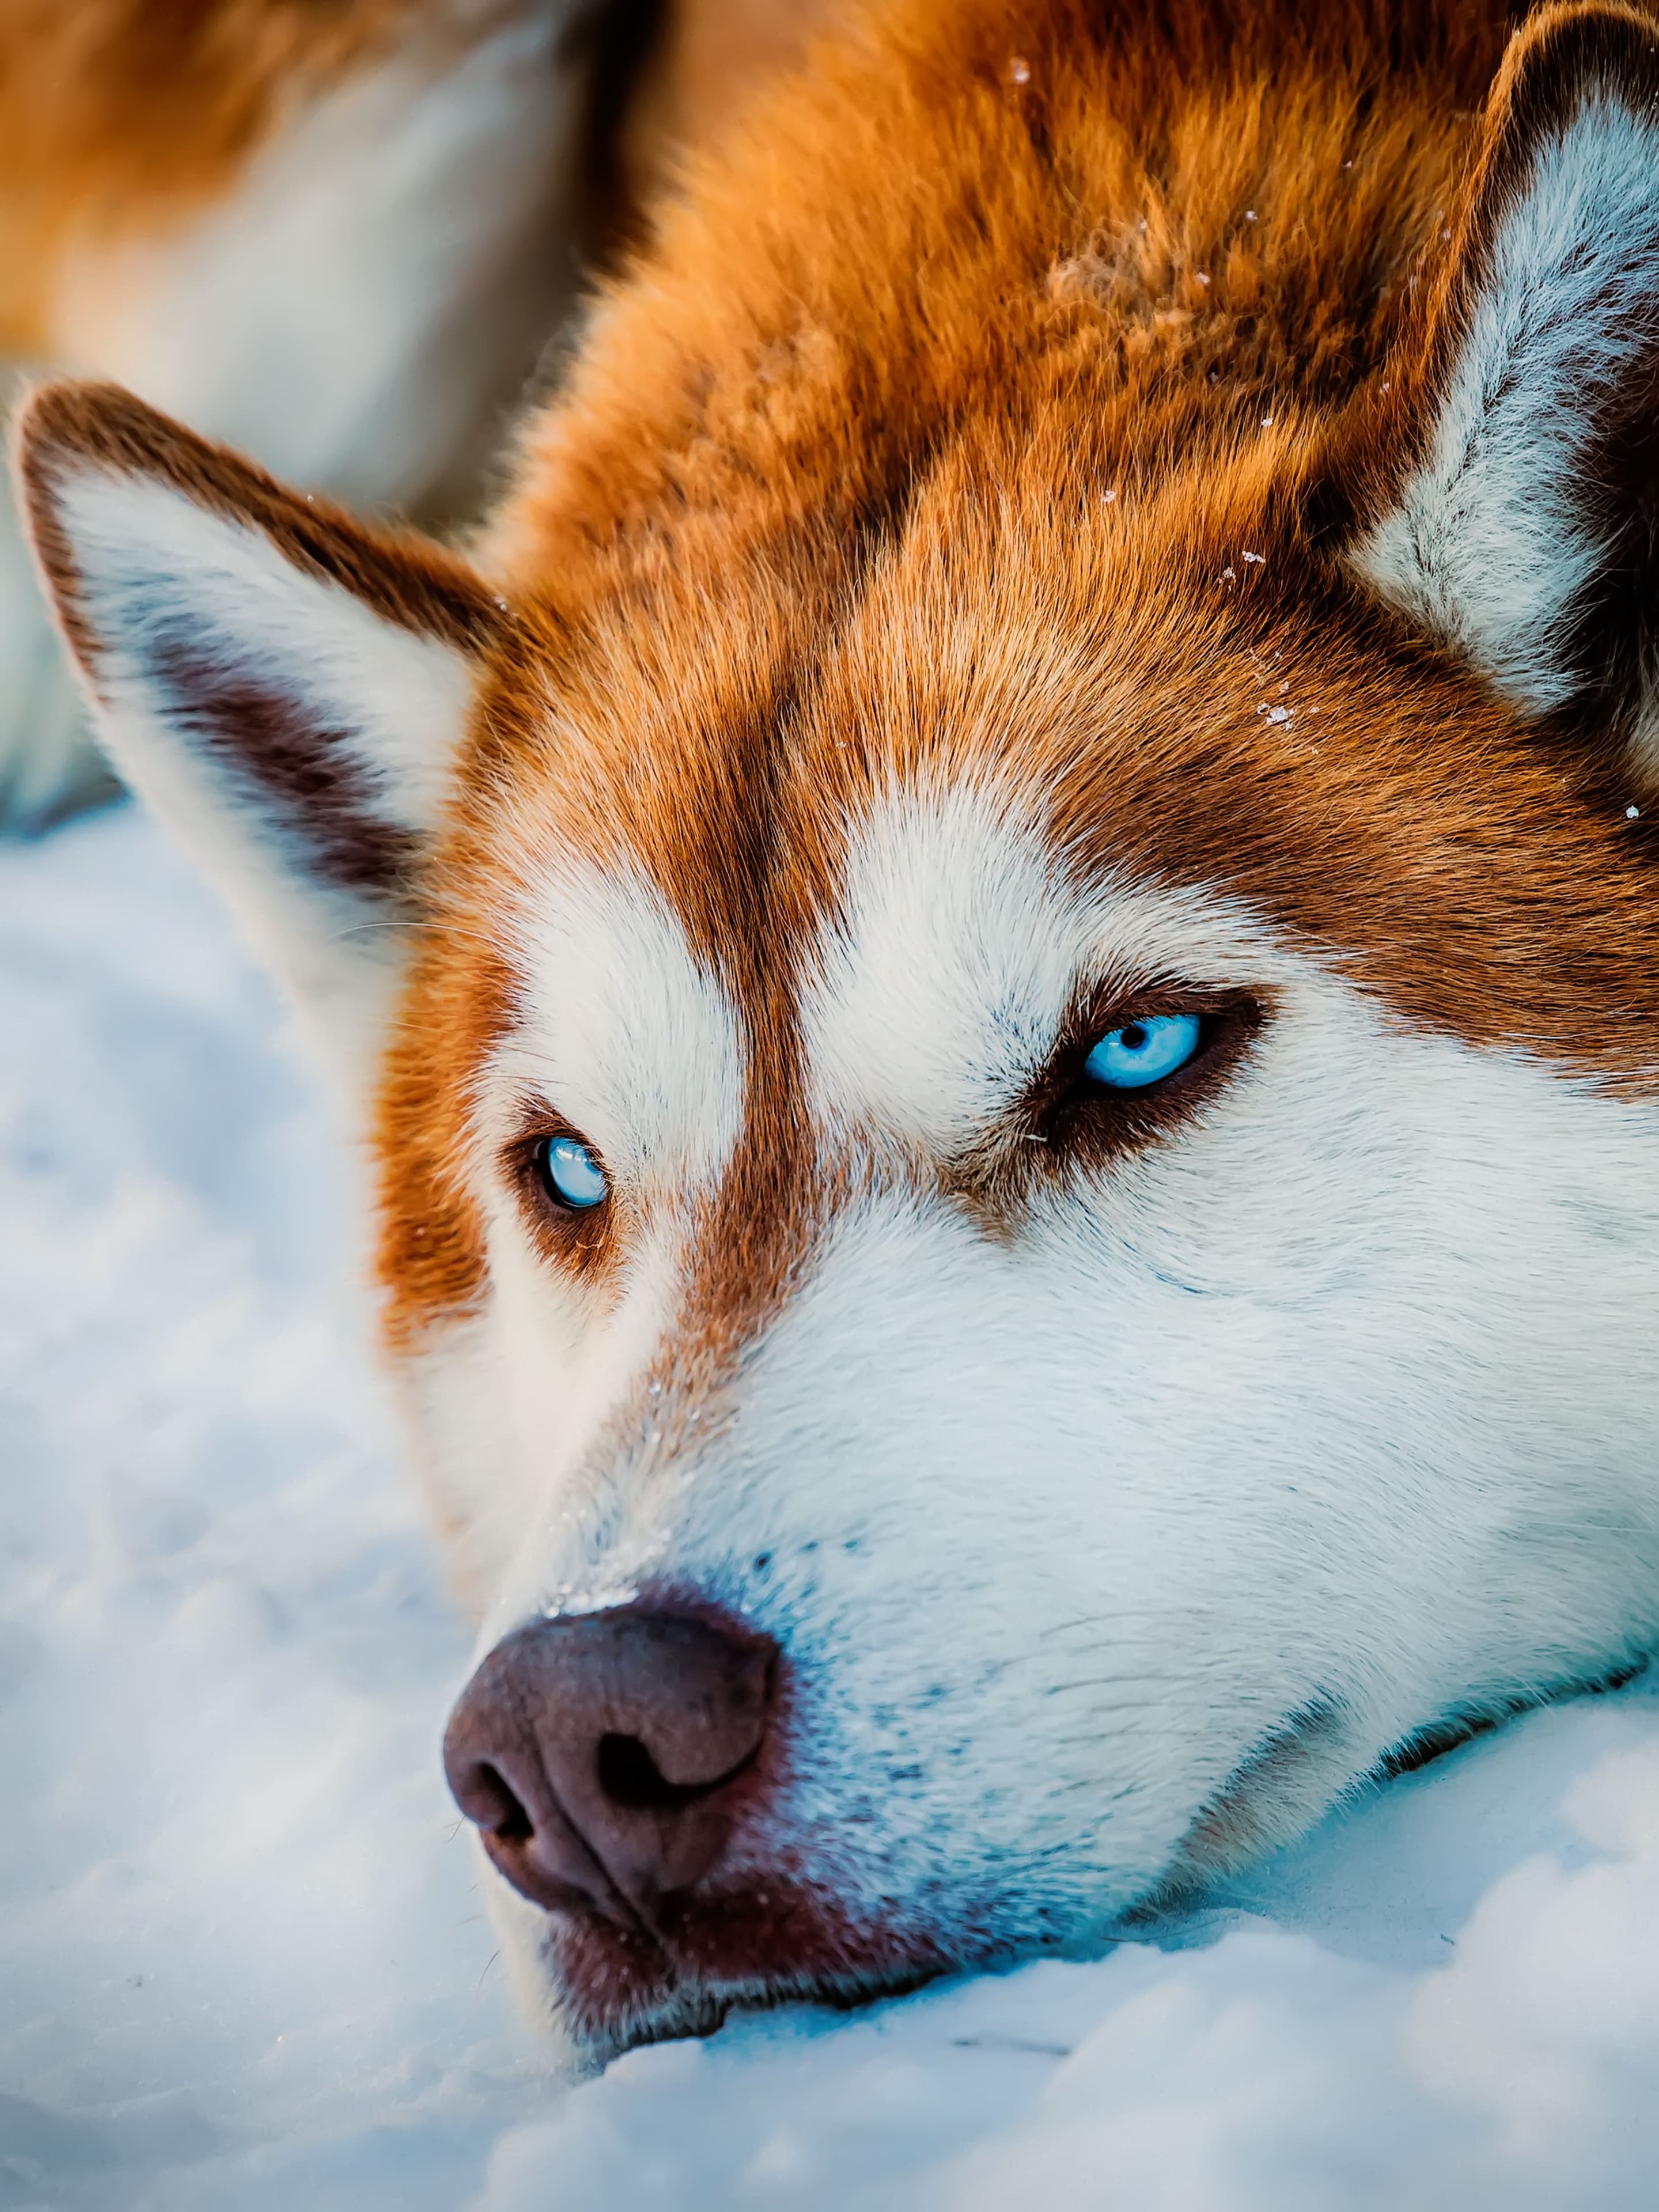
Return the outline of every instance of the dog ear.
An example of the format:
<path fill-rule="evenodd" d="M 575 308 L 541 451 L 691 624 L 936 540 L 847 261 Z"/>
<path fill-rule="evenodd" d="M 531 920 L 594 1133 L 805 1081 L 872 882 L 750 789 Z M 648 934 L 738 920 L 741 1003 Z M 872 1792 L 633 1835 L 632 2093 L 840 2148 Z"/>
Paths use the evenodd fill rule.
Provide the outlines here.
<path fill-rule="evenodd" d="M 1383 380 L 1381 433 L 1351 559 L 1364 580 L 1401 613 L 1461 654 L 1528 716 L 1572 716 L 1612 744 L 1637 781 L 1659 784 L 1659 24 L 1632 6 L 1580 4 L 1545 8 L 1512 40 L 1479 131 L 1474 167 L 1461 204 L 1443 216 L 1439 270 L 1419 276 L 1420 306 Z"/>
<path fill-rule="evenodd" d="M 410 923 L 418 916 L 423 857 L 442 813 L 478 670 L 502 622 L 497 603 L 465 565 L 413 534 L 374 533 L 331 507 L 286 490 L 249 464 L 191 434 L 117 387 L 66 384 L 43 388 L 25 404 L 17 426 L 17 469 L 40 566 L 109 749 L 124 775 L 174 829 L 298 1000 L 335 1066 L 359 1091 L 371 1072 Z"/>

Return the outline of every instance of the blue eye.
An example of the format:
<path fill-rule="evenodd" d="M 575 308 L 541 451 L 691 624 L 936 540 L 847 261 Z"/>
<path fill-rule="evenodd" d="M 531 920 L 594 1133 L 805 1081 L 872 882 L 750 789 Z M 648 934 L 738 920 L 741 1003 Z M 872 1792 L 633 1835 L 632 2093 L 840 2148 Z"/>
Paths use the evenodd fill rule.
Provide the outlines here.
<path fill-rule="evenodd" d="M 1194 1014 L 1148 1016 L 1106 1033 L 1092 1048 L 1084 1066 L 1086 1075 L 1117 1091 L 1146 1088 L 1172 1074 L 1193 1058 L 1200 1044 L 1200 1019 Z"/>
<path fill-rule="evenodd" d="M 573 1137 L 550 1138 L 542 1147 L 541 1170 L 549 1193 L 558 1205 L 574 1210 L 586 1210 L 599 1205 L 608 1194 L 608 1181 L 596 1155 L 588 1146 Z"/>

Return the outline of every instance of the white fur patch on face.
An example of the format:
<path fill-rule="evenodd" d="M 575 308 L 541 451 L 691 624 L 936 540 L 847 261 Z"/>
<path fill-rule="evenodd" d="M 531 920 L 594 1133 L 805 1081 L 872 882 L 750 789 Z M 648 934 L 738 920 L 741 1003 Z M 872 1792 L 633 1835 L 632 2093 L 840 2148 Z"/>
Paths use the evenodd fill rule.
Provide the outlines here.
<path fill-rule="evenodd" d="M 1565 633 L 1578 597 L 1607 554 L 1589 532 L 1581 507 L 1583 464 L 1595 432 L 1598 404 L 1652 352 L 1652 303 L 1659 280 L 1659 118 L 1637 114 L 1613 97 L 1588 97 L 1570 125 L 1540 149 L 1524 187 L 1497 228 L 1488 267 L 1425 464 L 1409 480 L 1401 501 L 1352 553 L 1358 572 L 1389 603 L 1462 652 L 1522 710 L 1544 714 L 1565 703 L 1585 673 L 1569 665 Z"/>
<path fill-rule="evenodd" d="M 656 888 L 637 875 L 605 872 L 562 856 L 521 899 L 508 940 L 520 979 L 518 1024 L 494 1056 L 483 1088 L 490 1121 L 531 1099 L 563 1117 L 599 1150 L 613 1179 L 696 1199 L 713 1189 L 738 1139 L 744 1102 L 744 1052 L 736 1011 L 720 981 L 697 962 L 678 921 Z"/>
<path fill-rule="evenodd" d="M 1269 981 L 1286 965 L 1263 931 L 1227 900 L 1118 882 L 1080 891 L 1012 801 L 976 786 L 906 789 L 890 793 L 849 836 L 843 893 L 811 964 L 801 1000 L 815 1115 L 826 1126 L 855 1125 L 866 1136 L 949 1159 L 983 1135 L 1047 1061 L 1076 993 L 1120 981 L 1127 992 L 1166 975 L 1198 985 L 1237 982 L 1242 962 L 1250 980 Z"/>
<path fill-rule="evenodd" d="M 476 1087 L 474 1190 L 485 1221 L 491 1285 L 488 1322 L 470 1347 L 434 1346 L 432 1383 L 453 1407 L 488 1365 L 492 1413 L 479 1426 L 478 1509 L 468 1516 L 467 1558 L 489 1568 L 469 1577 L 488 1598 L 489 1632 L 498 1635 L 527 1613 L 594 1601 L 595 1589 L 616 1590 L 627 1563 L 609 1562 L 599 1585 L 579 1571 L 562 1578 L 536 1534 L 549 1521 L 572 1528 L 602 1504 L 606 1468 L 591 1463 L 593 1442 L 635 1392 L 659 1349 L 684 1282 L 684 1237 L 686 1212 L 716 1189 L 741 1132 L 746 1082 L 744 1037 L 736 1010 L 719 981 L 699 963 L 668 902 L 649 881 L 559 852 L 531 874 L 501 939 L 518 974 L 514 1021 L 481 1071 Z M 627 1218 L 623 1274 L 599 1297 L 550 1265 L 526 1229 L 520 1195 L 496 1171 L 502 1148 L 538 1113 L 559 1116 L 595 1148 Z M 464 1423 L 449 1423 L 451 1464 L 465 1462 Z"/>
<path fill-rule="evenodd" d="M 1074 947 L 1054 929 L 1058 888 L 1042 845 L 1007 820 L 989 797 L 963 788 L 937 795 L 906 788 L 875 811 L 851 839 L 842 907 L 825 933 L 802 1006 L 816 1115 L 827 1123 L 847 1118 L 891 1132 L 901 1144 L 951 1155 L 969 1142 L 1045 1058 L 1074 975 Z"/>

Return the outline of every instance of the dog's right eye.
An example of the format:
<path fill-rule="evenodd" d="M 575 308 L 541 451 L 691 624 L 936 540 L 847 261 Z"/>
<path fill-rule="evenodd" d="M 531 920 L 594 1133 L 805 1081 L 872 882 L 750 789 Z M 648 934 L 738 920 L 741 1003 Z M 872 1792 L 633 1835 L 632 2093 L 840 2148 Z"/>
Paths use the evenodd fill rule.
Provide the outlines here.
<path fill-rule="evenodd" d="M 609 1194 L 608 1179 L 594 1151 L 578 1139 L 569 1135 L 544 1139 L 537 1152 L 537 1168 L 548 1196 L 559 1208 L 584 1212 L 600 1204 Z"/>
<path fill-rule="evenodd" d="M 1085 1073 L 1095 1081 L 1115 1091 L 1135 1091 L 1151 1087 L 1179 1070 L 1194 1058 L 1201 1047 L 1202 1026 L 1199 1017 L 1191 1013 L 1146 1016 L 1109 1031 L 1097 1041 L 1085 1062 Z"/>

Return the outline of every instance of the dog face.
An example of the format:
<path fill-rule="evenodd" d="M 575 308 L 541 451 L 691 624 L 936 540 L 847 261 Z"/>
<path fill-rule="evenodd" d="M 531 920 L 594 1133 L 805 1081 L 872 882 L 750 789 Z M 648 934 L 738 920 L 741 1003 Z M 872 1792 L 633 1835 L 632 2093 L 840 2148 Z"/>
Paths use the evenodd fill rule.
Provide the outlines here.
<path fill-rule="evenodd" d="M 713 2023 L 732 2002 L 888 1988 L 951 1965 L 1098 1944 L 1122 1918 L 1295 1832 L 1413 1738 L 1632 1664 L 1659 1629 L 1658 1382 L 1647 1341 L 1659 1274 L 1659 1146 L 1644 654 L 1617 592 L 1636 526 L 1581 486 L 1651 367 L 1633 288 L 1659 270 L 1645 45 L 1564 16 L 1527 35 L 1499 84 L 1437 295 L 1396 337 L 1380 429 L 1297 406 L 1243 441 L 1233 418 L 1110 471 L 1072 411 L 992 404 L 960 425 L 872 548 L 816 520 L 759 551 L 732 529 L 501 594 L 434 548 L 362 532 L 111 392 L 46 392 L 25 423 L 22 464 L 45 567 L 124 767 L 194 842 L 297 993 L 374 1133 L 393 1364 L 480 1649 L 447 1739 L 451 1780 L 483 1834 L 520 1990 L 592 2051 Z"/>

